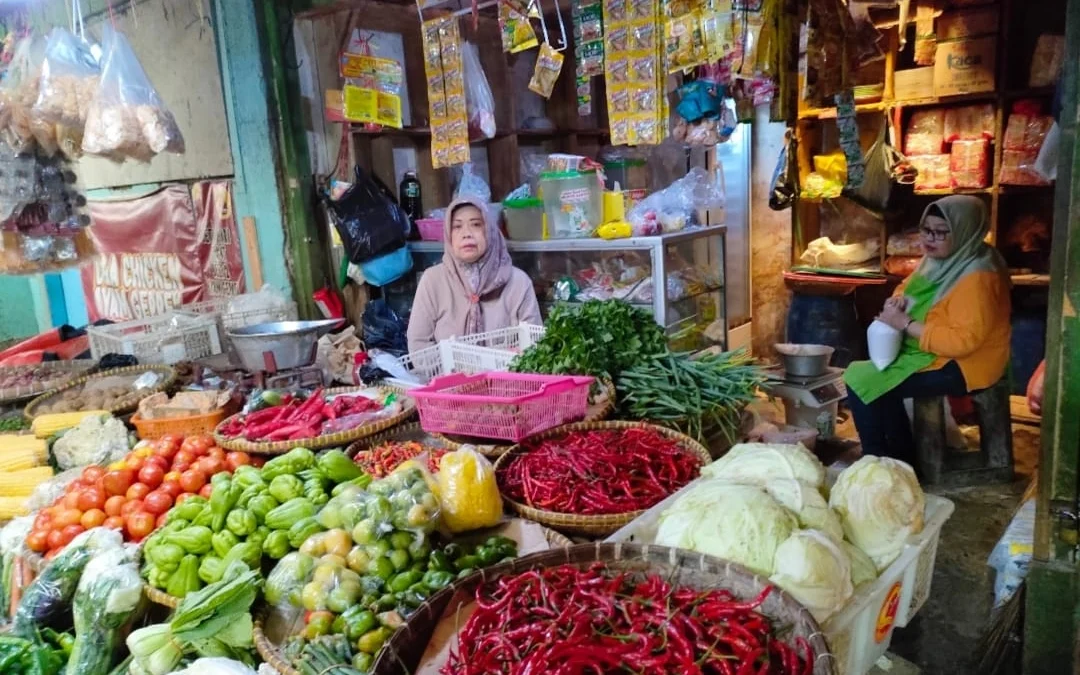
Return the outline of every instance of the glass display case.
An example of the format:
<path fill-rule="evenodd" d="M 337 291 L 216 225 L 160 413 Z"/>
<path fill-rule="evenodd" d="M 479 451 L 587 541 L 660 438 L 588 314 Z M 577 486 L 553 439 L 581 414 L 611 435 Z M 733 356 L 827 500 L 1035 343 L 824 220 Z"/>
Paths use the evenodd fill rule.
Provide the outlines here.
<path fill-rule="evenodd" d="M 691 229 L 664 235 L 613 240 L 591 239 L 566 239 L 535 241 L 507 241 L 514 265 L 526 272 L 532 280 L 544 315 L 558 302 L 580 302 L 591 299 L 620 299 L 649 310 L 668 334 L 673 349 L 689 350 L 718 345 L 726 349 L 727 331 L 725 291 L 725 227 L 721 225 Z M 442 242 L 410 242 L 414 263 L 414 271 L 401 281 L 384 288 L 385 296 L 395 310 L 405 316 L 409 313 L 417 282 L 423 270 L 441 261 L 443 250 Z"/>

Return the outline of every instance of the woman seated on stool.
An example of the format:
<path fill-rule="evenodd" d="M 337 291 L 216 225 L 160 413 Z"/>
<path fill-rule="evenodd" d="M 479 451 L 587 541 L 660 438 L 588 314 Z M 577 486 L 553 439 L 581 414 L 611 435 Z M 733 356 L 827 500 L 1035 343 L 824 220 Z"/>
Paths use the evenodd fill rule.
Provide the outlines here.
<path fill-rule="evenodd" d="M 432 346 L 441 340 L 515 326 L 521 323 L 542 324 L 539 307 L 531 279 L 521 270 L 513 267 L 505 241 L 495 221 L 490 218 L 483 203 L 467 198 L 454 200 L 447 210 L 444 228 L 444 254 L 442 263 L 426 270 L 421 277 L 415 296 L 407 334 L 410 353 Z"/>
<path fill-rule="evenodd" d="M 869 361 L 852 363 L 843 376 L 848 388 L 848 401 L 861 442 L 863 454 L 888 456 L 914 464 L 914 440 L 902 399 L 941 396 L 960 396 L 992 386 L 1003 377 L 1008 361 L 1010 340 L 1010 283 L 1006 264 L 998 252 L 984 241 L 988 228 L 985 204 L 974 196 L 948 196 L 927 206 L 919 228 L 925 256 L 917 269 L 886 302 L 877 319 L 904 333 L 901 350 L 896 360 L 881 372 Z"/>

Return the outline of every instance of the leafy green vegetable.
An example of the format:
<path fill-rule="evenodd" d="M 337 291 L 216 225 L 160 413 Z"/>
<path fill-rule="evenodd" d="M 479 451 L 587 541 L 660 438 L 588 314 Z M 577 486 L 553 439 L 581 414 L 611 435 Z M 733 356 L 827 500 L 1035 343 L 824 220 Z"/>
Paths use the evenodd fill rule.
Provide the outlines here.
<path fill-rule="evenodd" d="M 545 335 L 535 344 L 520 355 L 511 366 L 512 371 L 551 374 L 569 374 L 613 377 L 642 358 L 665 353 L 667 348 L 664 333 L 649 312 L 617 300 L 592 300 L 579 305 L 559 305 L 554 308 L 545 323 Z"/>

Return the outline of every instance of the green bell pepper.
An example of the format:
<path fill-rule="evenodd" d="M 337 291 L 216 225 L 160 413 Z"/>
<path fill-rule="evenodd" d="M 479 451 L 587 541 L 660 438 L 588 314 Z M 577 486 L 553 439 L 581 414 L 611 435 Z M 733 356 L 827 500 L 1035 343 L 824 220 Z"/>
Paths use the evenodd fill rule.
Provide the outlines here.
<path fill-rule="evenodd" d="M 419 581 L 423 578 L 423 574 L 416 571 L 406 571 L 398 574 L 391 579 L 388 585 L 391 592 L 401 592 L 405 591 L 411 586 Z"/>
<path fill-rule="evenodd" d="M 374 655 L 378 653 L 382 646 L 391 635 L 392 631 L 385 627 L 378 627 L 366 633 L 359 638 L 357 642 L 357 648 L 362 652 Z"/>
<path fill-rule="evenodd" d="M 333 449 L 319 455 L 317 459 L 317 467 L 334 483 L 341 483 L 355 479 L 364 472 L 340 449 Z"/>
<path fill-rule="evenodd" d="M 304 485 L 302 480 L 293 475 L 281 475 L 273 479 L 270 483 L 267 493 L 279 502 L 284 503 L 294 498 L 303 496 L 304 492 Z"/>
<path fill-rule="evenodd" d="M 289 539 L 289 532 L 285 530 L 274 530 L 267 535 L 262 544 L 263 553 L 269 557 L 276 560 L 282 558 L 292 550 Z"/>
<path fill-rule="evenodd" d="M 288 530 L 297 522 L 314 516 L 316 512 L 316 507 L 311 501 L 302 497 L 297 497 L 284 503 L 268 512 L 264 519 L 264 524 L 272 530 Z"/>
<path fill-rule="evenodd" d="M 257 520 L 253 514 L 245 509 L 234 509 L 227 514 L 226 521 L 226 528 L 238 537 L 245 537 L 253 533 L 258 526 Z"/>
<path fill-rule="evenodd" d="M 296 522 L 289 528 L 288 533 L 290 546 L 297 549 L 311 536 L 323 531 L 322 527 L 318 522 L 316 518 L 312 516 L 300 520 Z"/>
<path fill-rule="evenodd" d="M 208 527 L 192 525 L 180 531 L 168 533 L 166 537 L 167 542 L 178 545 L 187 553 L 198 555 L 203 555 L 211 550 L 213 533 Z"/>
<path fill-rule="evenodd" d="M 270 481 L 279 476 L 287 474 L 296 474 L 312 467 L 315 463 L 315 457 L 313 452 L 305 448 L 296 448 L 287 453 L 269 461 L 262 467 L 261 474 L 263 480 Z"/>
<path fill-rule="evenodd" d="M 437 570 L 429 570 L 422 576 L 422 583 L 433 592 L 440 590 L 454 581 L 455 576 L 452 572 Z"/>
<path fill-rule="evenodd" d="M 165 589 L 169 595 L 181 598 L 192 592 L 196 591 L 200 588 L 201 584 L 198 574 L 200 564 L 197 555 L 189 554 L 184 556 L 177 570 L 171 577 Z"/>
<path fill-rule="evenodd" d="M 260 523 L 264 523 L 267 514 L 279 505 L 278 500 L 268 493 L 262 493 L 251 500 L 246 507 L 256 518 Z"/>
<path fill-rule="evenodd" d="M 211 545 L 215 554 L 220 558 L 226 556 L 231 549 L 240 543 L 239 538 L 234 534 L 228 530 L 224 530 L 212 534 Z"/>

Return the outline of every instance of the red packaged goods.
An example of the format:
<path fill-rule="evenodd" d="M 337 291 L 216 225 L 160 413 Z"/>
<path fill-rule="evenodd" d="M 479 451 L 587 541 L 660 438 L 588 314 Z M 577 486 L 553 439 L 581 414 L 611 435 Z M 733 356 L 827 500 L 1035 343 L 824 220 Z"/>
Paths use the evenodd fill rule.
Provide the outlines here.
<path fill-rule="evenodd" d="M 918 256 L 887 256 L 884 262 L 884 269 L 886 273 L 904 278 L 910 276 L 922 261 L 922 255 Z"/>
<path fill-rule="evenodd" d="M 944 140 L 944 111 L 940 109 L 917 111 L 913 114 L 908 126 L 904 141 L 905 153 L 909 155 L 936 155 L 942 152 Z"/>
<path fill-rule="evenodd" d="M 1018 185 L 1048 185 L 1048 181 L 1032 168 L 1037 157 L 1038 151 L 1022 150 L 1011 150 L 1007 149 L 1003 151 L 1000 178 L 1001 184 Z"/>
<path fill-rule="evenodd" d="M 1038 152 L 1053 122 L 1053 118 L 1049 116 L 1020 114 L 1015 113 L 1009 116 L 1004 138 L 1004 150 Z"/>
<path fill-rule="evenodd" d="M 968 188 L 983 188 L 990 184 L 989 142 L 985 139 L 978 140 L 958 140 L 952 143 L 950 155 L 950 164 L 951 182 L 953 187 Z"/>
<path fill-rule="evenodd" d="M 950 164 L 950 155 L 944 154 L 936 154 L 933 155 L 909 156 L 909 161 L 918 172 L 914 186 L 916 190 L 946 189 L 951 187 Z"/>
<path fill-rule="evenodd" d="M 990 104 L 983 104 L 951 108 L 947 109 L 944 116 L 944 142 L 949 143 L 958 140 L 969 140 L 983 138 L 991 139 L 994 135 L 994 107 Z"/>

